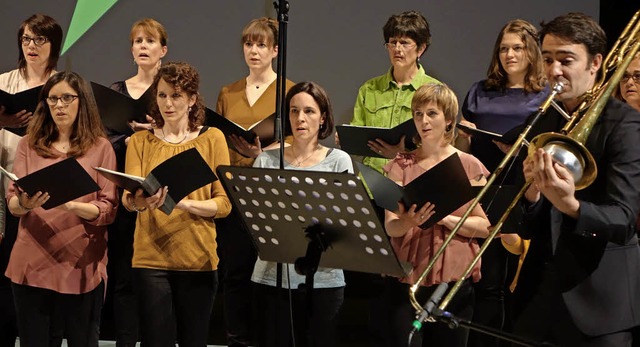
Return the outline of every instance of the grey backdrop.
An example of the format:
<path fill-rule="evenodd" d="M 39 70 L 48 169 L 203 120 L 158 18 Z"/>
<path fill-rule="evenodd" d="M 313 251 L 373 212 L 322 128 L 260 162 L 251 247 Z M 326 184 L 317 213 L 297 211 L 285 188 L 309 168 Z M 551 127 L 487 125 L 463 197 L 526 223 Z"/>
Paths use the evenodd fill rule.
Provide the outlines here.
<path fill-rule="evenodd" d="M 540 0 L 536 1 L 506 0 L 417 1 L 412 0 L 290 0 L 287 77 L 293 81 L 314 80 L 326 88 L 333 103 L 338 124 L 351 120 L 353 105 L 359 86 L 369 78 L 385 73 L 389 67 L 388 55 L 383 48 L 382 26 L 390 15 L 411 9 L 420 10 L 431 24 L 432 45 L 422 59 L 427 73 L 450 85 L 462 101 L 471 84 L 485 76 L 495 38 L 500 28 L 509 20 L 519 18 L 538 24 L 570 11 L 580 11 L 599 19 L 599 0 Z M 106 85 L 132 76 L 135 72 L 128 37 L 131 24 L 142 17 L 152 17 L 164 24 L 169 34 L 169 51 L 164 61 L 178 60 L 190 62 L 200 71 L 202 80 L 201 92 L 207 105 L 214 108 L 219 88 L 245 76 L 248 72 L 243 60 L 240 39 L 241 30 L 250 19 L 266 15 L 276 17 L 271 0 L 192 0 L 188 1 L 154 0 L 120 0 L 82 37 L 60 59 L 58 69 L 70 68 L 90 80 Z M 76 1 L 4 0 L 0 12 L 0 72 L 15 69 L 17 58 L 16 31 L 22 21 L 35 12 L 48 14 L 56 19 L 67 33 Z"/>

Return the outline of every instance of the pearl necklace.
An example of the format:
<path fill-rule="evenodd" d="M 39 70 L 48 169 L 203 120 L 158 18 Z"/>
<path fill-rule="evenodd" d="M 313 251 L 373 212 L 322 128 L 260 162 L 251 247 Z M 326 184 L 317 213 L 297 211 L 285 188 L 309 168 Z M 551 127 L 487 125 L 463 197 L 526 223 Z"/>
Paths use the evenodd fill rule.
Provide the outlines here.
<path fill-rule="evenodd" d="M 164 129 L 160 129 L 160 130 L 162 133 L 162 137 L 163 141 L 164 141 L 171 144 L 179 144 L 185 141 L 186 140 L 189 133 L 189 131 L 187 131 L 186 130 L 185 135 L 182 140 L 175 142 L 170 141 L 166 139 L 165 134 L 163 130 Z"/>

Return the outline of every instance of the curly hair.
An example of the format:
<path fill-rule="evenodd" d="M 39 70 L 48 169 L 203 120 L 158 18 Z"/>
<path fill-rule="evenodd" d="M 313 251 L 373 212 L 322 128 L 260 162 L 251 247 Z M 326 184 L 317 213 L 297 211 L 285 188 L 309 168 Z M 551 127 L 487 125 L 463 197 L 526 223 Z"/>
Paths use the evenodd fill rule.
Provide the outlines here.
<path fill-rule="evenodd" d="M 180 62 L 171 62 L 162 65 L 155 77 L 151 87 L 153 92 L 152 95 L 157 95 L 158 84 L 161 79 L 178 91 L 186 93 L 188 97 L 196 96 L 196 101 L 189 111 L 188 118 L 189 130 L 193 131 L 203 124 L 205 117 L 205 108 L 202 97 L 200 96 L 199 89 L 200 77 L 196 69 L 188 63 Z M 161 128 L 165 123 L 155 98 L 150 107 L 150 115 L 154 120 L 157 126 Z"/>

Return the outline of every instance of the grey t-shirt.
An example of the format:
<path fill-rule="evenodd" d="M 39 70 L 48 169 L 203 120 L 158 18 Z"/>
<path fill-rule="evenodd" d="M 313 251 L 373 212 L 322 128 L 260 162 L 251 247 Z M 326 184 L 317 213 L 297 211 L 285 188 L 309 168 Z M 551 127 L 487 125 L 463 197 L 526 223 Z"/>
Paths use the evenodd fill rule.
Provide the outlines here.
<path fill-rule="evenodd" d="M 327 155 L 322 161 L 315 165 L 310 167 L 296 167 L 285 161 L 284 164 L 285 169 L 290 169 L 310 171 L 345 172 L 354 173 L 352 162 L 350 156 L 344 151 L 337 149 L 329 149 Z M 314 278 L 314 288 L 332 288 L 345 286 L 343 270 L 326 268 L 318 268 Z M 276 286 L 276 263 L 264 261 L 258 258 L 256 262 L 252 276 L 252 281 L 256 283 L 273 286 Z M 260 168 L 280 168 L 280 154 L 278 149 L 265 151 L 256 158 L 253 166 Z M 293 264 L 286 264 L 283 273 L 283 281 L 282 288 L 288 288 L 297 289 L 299 285 L 305 282 L 305 277 L 296 273 Z"/>

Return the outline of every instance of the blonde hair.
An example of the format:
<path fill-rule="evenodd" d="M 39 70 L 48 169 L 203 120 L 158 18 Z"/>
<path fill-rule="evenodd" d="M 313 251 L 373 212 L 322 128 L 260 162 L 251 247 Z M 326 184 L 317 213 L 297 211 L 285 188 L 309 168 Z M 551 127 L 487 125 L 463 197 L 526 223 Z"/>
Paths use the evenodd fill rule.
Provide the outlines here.
<path fill-rule="evenodd" d="M 446 143 L 450 143 L 453 141 L 455 133 L 454 129 L 458 112 L 458 101 L 454 92 L 445 84 L 425 84 L 416 90 L 412 99 L 411 106 L 413 113 L 419 107 L 429 103 L 435 103 L 442 111 L 446 121 L 450 121 L 450 124 L 448 125 L 444 136 Z M 414 143 L 419 144 L 421 139 L 417 135 L 414 139 Z"/>

